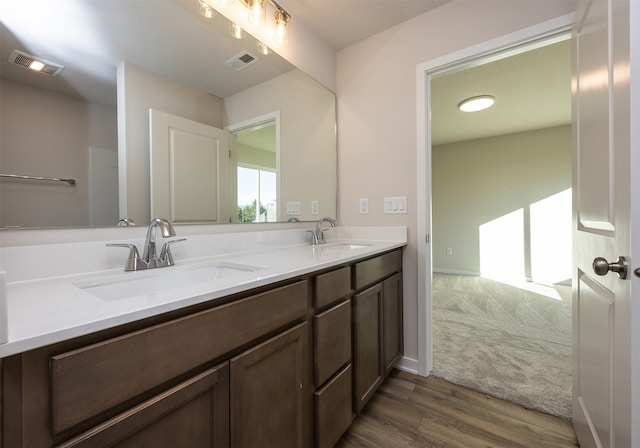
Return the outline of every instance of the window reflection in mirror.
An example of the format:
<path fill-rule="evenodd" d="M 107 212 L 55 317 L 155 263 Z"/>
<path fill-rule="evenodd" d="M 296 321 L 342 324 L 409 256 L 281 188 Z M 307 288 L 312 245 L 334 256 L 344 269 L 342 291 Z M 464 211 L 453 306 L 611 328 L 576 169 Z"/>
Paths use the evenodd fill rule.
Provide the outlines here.
<path fill-rule="evenodd" d="M 276 123 L 275 119 L 265 122 L 234 132 L 236 142 L 237 160 L 237 188 L 238 222 L 274 222 L 278 221 L 277 196 L 277 154 Z"/>

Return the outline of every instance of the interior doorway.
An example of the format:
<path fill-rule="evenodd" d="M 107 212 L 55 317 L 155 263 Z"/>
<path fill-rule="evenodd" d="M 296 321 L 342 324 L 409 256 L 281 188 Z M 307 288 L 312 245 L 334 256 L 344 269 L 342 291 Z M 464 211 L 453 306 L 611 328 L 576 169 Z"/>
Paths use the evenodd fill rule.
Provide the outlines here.
<path fill-rule="evenodd" d="M 431 127 L 435 121 L 432 100 L 434 96 L 431 81 L 436 77 L 499 60 L 530 50 L 543 47 L 567 39 L 567 34 L 570 24 L 570 17 L 565 17 L 523 31 L 467 50 L 467 51 L 421 65 L 418 69 L 418 82 L 419 98 L 425 98 L 424 110 L 419 108 L 419 126 L 421 116 L 425 118 L 424 134 L 428 138 L 423 142 L 419 142 L 419 167 L 425 166 L 425 172 L 419 175 L 419 187 L 424 185 L 424 203 L 419 196 L 418 204 L 425 204 L 419 215 L 419 229 L 424 231 L 428 242 L 423 251 L 419 246 L 419 298 L 425 297 L 424 303 L 419 302 L 419 331 L 420 339 L 418 367 L 418 372 L 427 376 L 433 369 L 433 353 L 431 345 L 433 333 L 433 303 L 432 288 L 434 280 L 433 273 L 438 267 L 440 255 L 451 257 L 456 253 L 455 248 L 443 241 L 439 241 L 435 227 L 434 216 L 436 205 L 432 200 L 432 183 L 436 175 L 432 165 L 433 155 L 432 138 L 435 132 Z M 531 210 L 516 212 L 515 221 L 521 223 L 526 220 L 529 225 L 528 229 L 521 227 L 523 231 L 521 236 L 523 260 L 519 267 L 522 281 L 531 280 L 531 224 Z M 480 256 L 476 254 L 477 266 L 463 273 L 480 273 Z M 426 120 L 428 110 L 434 121 Z M 477 239 L 481 232 L 477 229 Z M 489 135 L 480 138 L 491 138 Z M 478 243 L 476 251 L 480 251 Z M 499 217 L 509 214 L 505 213 Z"/>
<path fill-rule="evenodd" d="M 276 222 L 281 219 L 282 212 L 279 203 L 281 178 L 279 169 L 280 163 L 280 126 L 279 113 L 275 112 L 227 127 L 232 136 L 233 160 L 235 167 L 235 202 L 237 206 L 237 223 L 256 222 Z"/>

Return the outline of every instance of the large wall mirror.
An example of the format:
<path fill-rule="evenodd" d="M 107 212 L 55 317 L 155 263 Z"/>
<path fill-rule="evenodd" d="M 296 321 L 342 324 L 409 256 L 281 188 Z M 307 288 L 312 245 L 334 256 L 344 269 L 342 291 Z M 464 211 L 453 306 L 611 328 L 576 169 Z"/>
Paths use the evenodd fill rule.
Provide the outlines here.
<path fill-rule="evenodd" d="M 114 226 L 126 219 L 145 226 L 153 216 L 169 217 L 176 223 L 222 223 L 308 221 L 336 214 L 337 174 L 335 95 L 273 52 L 264 55 L 255 39 L 246 34 L 241 40 L 232 36 L 232 24 L 219 14 L 209 19 L 200 14 L 198 0 L 67 0 L 63 2 L 4 0 L 0 13 L 0 228 L 30 228 Z M 27 67 L 35 60 L 45 64 L 41 73 Z"/>

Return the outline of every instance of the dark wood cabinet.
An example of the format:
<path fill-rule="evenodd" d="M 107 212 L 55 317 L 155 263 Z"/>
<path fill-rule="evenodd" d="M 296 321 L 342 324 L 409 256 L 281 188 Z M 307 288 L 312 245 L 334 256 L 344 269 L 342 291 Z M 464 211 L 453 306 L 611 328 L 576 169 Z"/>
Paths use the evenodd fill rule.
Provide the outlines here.
<path fill-rule="evenodd" d="M 354 347 L 353 351 L 354 367 L 354 404 L 356 412 L 360 412 L 377 390 L 403 353 L 401 250 L 399 250 L 357 263 L 354 268 L 355 282 L 357 292 L 353 297 L 353 319 Z"/>
<path fill-rule="evenodd" d="M 307 425 L 309 412 L 308 387 L 308 338 L 307 323 L 303 323 L 231 359 L 231 445 L 235 447 L 300 447 L 311 445 Z"/>

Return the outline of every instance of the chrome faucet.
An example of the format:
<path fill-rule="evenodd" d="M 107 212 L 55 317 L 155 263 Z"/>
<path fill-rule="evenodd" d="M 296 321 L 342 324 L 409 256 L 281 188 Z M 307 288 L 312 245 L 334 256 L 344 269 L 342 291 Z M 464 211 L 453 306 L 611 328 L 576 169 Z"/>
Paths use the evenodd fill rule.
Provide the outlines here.
<path fill-rule="evenodd" d="M 184 238 L 171 240 L 164 243 L 158 256 L 156 249 L 156 235 L 159 228 L 163 238 L 168 238 L 176 235 L 172 226 L 168 220 L 161 218 L 154 218 L 149 225 L 144 245 L 143 256 L 140 257 L 139 252 L 135 244 L 123 243 L 125 244 L 115 243 L 106 244 L 110 247 L 126 247 L 130 249 L 130 253 L 125 267 L 125 271 L 135 271 L 175 265 L 170 249 L 171 244 L 187 240 Z"/>
<path fill-rule="evenodd" d="M 160 229 L 163 238 L 175 236 L 175 231 L 167 219 L 159 218 L 154 218 L 149 225 L 144 245 L 144 249 L 142 258 L 142 262 L 146 264 L 148 268 L 159 267 L 158 264 L 164 262 L 156 255 L 156 234 L 158 229 Z M 164 243 L 166 245 L 162 248 L 162 252 L 165 252 L 165 248 L 168 243 Z"/>
<path fill-rule="evenodd" d="M 323 244 L 326 243 L 324 232 L 322 228 L 322 223 L 328 222 L 331 227 L 335 227 L 336 223 L 332 218 L 328 217 L 323 217 L 318 221 L 316 225 L 315 230 L 306 230 L 311 233 L 311 237 L 310 244 L 313 245 Z"/>

